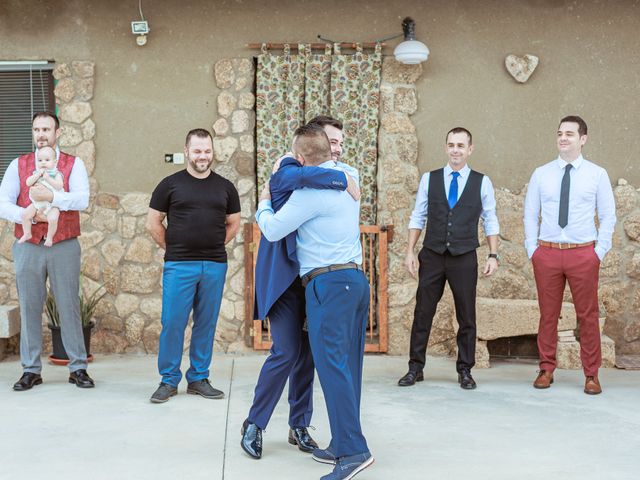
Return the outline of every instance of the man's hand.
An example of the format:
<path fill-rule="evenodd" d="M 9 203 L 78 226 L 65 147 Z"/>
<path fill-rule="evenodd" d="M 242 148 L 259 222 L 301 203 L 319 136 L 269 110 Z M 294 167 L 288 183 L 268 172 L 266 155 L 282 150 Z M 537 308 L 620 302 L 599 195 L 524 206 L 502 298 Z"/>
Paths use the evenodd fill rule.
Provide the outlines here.
<path fill-rule="evenodd" d="M 495 258 L 488 258 L 486 262 L 485 267 L 483 271 L 483 276 L 488 277 L 495 273 L 497 271 L 499 264 L 497 259 Z"/>
<path fill-rule="evenodd" d="M 359 201 L 361 196 L 361 192 L 359 187 L 358 186 L 356 181 L 349 175 L 345 173 L 345 174 L 347 178 L 347 186 L 346 191 L 352 196 L 355 201 Z"/>
<path fill-rule="evenodd" d="M 405 260 L 405 264 L 409 272 L 414 278 L 418 279 L 418 273 L 419 263 L 417 257 L 413 251 L 407 252 Z"/>
<path fill-rule="evenodd" d="M 267 181 L 262 191 L 260 196 L 259 201 L 267 200 L 271 200 L 271 198 L 269 186 L 269 182 Z"/>
<path fill-rule="evenodd" d="M 30 194 L 32 199 L 36 201 L 42 201 L 53 202 L 53 193 L 46 187 L 40 184 L 37 184 L 30 188 Z"/>
<path fill-rule="evenodd" d="M 272 170 L 272 174 L 274 174 L 279 170 L 281 163 L 284 158 L 290 157 L 294 157 L 294 154 L 291 152 L 287 152 L 276 161 L 273 166 Z"/>

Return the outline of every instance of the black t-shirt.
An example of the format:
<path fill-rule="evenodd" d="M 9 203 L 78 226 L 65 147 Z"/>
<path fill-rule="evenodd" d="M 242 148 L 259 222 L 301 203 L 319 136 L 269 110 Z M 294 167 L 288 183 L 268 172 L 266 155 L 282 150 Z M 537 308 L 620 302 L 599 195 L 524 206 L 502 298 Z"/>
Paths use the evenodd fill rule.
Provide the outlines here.
<path fill-rule="evenodd" d="M 166 248 L 165 261 L 209 260 L 223 263 L 227 261 L 227 257 L 224 243 L 226 231 L 225 227 L 226 215 L 240 212 L 240 202 L 237 190 L 231 182 L 212 171 L 208 177 L 203 179 L 194 178 L 186 169 L 164 178 L 154 190 L 150 203 L 150 208 L 167 213 Z"/>

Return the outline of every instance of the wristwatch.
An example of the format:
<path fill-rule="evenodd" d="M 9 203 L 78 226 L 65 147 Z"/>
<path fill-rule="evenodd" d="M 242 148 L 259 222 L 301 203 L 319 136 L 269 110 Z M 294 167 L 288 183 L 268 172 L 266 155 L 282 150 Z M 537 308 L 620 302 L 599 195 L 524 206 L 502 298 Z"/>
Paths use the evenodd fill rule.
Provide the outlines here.
<path fill-rule="evenodd" d="M 500 259 L 500 258 L 498 254 L 496 253 L 489 253 L 488 258 L 493 258 L 497 260 L 499 263 Z"/>

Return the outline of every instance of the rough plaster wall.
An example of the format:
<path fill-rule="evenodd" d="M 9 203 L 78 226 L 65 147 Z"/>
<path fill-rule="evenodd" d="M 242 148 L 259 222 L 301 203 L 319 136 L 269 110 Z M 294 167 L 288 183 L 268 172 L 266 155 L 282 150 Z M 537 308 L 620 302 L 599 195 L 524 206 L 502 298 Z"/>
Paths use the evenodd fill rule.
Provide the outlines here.
<path fill-rule="evenodd" d="M 640 60 L 637 37 L 640 26 L 640 4 L 638 0 L 598 1 L 539 0 L 489 1 L 382 1 L 363 2 L 291 0 L 268 3 L 256 1 L 183 1 L 143 2 L 145 16 L 152 29 L 146 47 L 136 47 L 129 22 L 138 18 L 137 1 L 40 1 L 36 8 L 17 0 L 0 2 L 0 60 L 42 58 L 58 60 L 91 59 L 98 67 L 94 120 L 101 128 L 96 177 L 106 192 L 150 191 L 159 179 L 182 167 L 163 164 L 163 153 L 180 151 L 185 132 L 195 126 L 210 126 L 215 118 L 217 92 L 211 66 L 222 58 L 241 57 L 252 53 L 244 47 L 247 42 L 272 41 L 313 41 L 319 32 L 332 39 L 369 41 L 400 32 L 401 17 L 412 15 L 417 23 L 417 36 L 431 48 L 431 56 L 417 85 L 419 108 L 414 118 L 420 142 L 418 164 L 422 172 L 443 163 L 443 134 L 454 125 L 465 125 L 473 132 L 477 144 L 472 166 L 490 174 L 496 185 L 518 191 L 527 181 L 534 166 L 555 157 L 554 136 L 558 118 L 569 113 L 581 113 L 588 121 L 591 132 L 586 156 L 608 168 L 613 182 L 620 176 L 640 185 L 640 172 L 634 161 L 640 153 L 632 132 L 640 131 Z M 510 53 L 539 55 L 540 65 L 527 84 L 518 84 L 504 71 L 504 57 Z M 112 175 L 113 169 L 128 171 L 125 179 Z M 384 52 L 390 55 L 395 39 Z"/>

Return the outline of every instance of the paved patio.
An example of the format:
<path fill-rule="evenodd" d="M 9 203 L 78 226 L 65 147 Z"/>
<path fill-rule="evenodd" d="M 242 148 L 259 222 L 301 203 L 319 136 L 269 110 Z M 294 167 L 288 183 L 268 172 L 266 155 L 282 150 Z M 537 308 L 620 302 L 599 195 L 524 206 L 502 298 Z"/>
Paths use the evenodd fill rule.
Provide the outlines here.
<path fill-rule="evenodd" d="M 640 371 L 601 370 L 604 393 L 593 398 L 582 393 L 583 376 L 580 371 L 558 371 L 553 388 L 541 392 L 530 387 L 537 366 L 532 362 L 495 362 L 492 369 L 473 371 L 480 388 L 465 392 L 457 386 L 453 359 L 429 358 L 426 381 L 405 389 L 394 386 L 406 369 L 406 359 L 400 357 L 366 356 L 362 421 L 376 463 L 356 477 L 363 480 L 410 479 L 636 479 L 640 470 Z M 98 386 L 92 390 L 81 390 L 67 383 L 67 368 L 46 365 L 43 372 L 44 384 L 26 392 L 12 392 L 11 386 L 21 373 L 17 357 L 0 362 L 0 479 L 134 479 L 138 480 L 191 479 L 224 480 L 317 479 L 330 470 L 287 444 L 287 404 L 283 398 L 264 437 L 264 456 L 259 462 L 249 458 L 241 451 L 239 429 L 252 400 L 254 383 L 264 355 L 235 356 L 218 354 L 214 358 L 212 384 L 228 393 L 224 400 L 208 400 L 185 394 L 185 386 L 167 404 L 153 405 L 147 400 L 158 383 L 153 356 L 99 356 L 89 369 Z M 330 436 L 321 390 L 317 384 L 315 394 L 314 437 L 325 447 Z"/>

